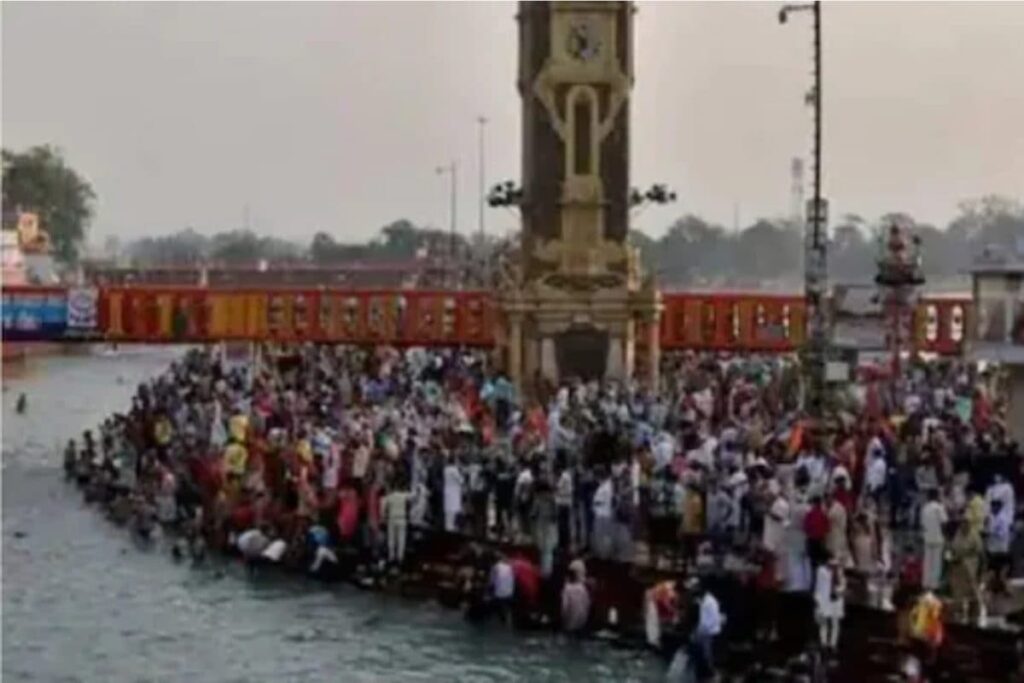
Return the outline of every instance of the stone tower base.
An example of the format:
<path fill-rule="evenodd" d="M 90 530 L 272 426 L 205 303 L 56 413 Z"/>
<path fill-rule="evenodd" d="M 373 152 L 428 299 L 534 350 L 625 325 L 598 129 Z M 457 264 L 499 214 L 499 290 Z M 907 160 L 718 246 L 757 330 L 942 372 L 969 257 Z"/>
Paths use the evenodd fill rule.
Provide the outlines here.
<path fill-rule="evenodd" d="M 573 378 L 627 380 L 635 375 L 638 348 L 645 349 L 645 382 L 657 387 L 660 350 L 659 343 L 660 296 L 652 287 L 632 292 L 625 288 L 601 289 L 594 291 L 570 291 L 535 285 L 506 296 L 502 301 L 505 333 L 503 342 L 505 366 L 511 380 L 523 389 L 536 388 L 542 380 L 555 384 Z M 637 339 L 640 330 L 647 338 Z"/>

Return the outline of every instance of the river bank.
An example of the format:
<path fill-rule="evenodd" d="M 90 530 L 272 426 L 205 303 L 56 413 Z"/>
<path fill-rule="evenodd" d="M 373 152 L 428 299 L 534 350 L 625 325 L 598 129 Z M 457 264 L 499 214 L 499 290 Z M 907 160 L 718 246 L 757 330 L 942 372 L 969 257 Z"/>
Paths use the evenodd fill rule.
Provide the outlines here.
<path fill-rule="evenodd" d="M 598 643 L 571 642 L 544 634 L 517 635 L 499 627 L 478 629 L 467 624 L 458 613 L 422 602 L 267 573 L 250 580 L 234 563 L 219 563 L 197 570 L 173 563 L 165 548 L 139 549 L 125 532 L 109 524 L 62 478 L 60 444 L 126 407 L 137 384 L 163 371 L 181 349 L 127 350 L 117 357 L 58 357 L 34 359 L 30 371 L 15 377 L 5 375 L 3 453 L 3 680 L 16 682 L 87 681 L 166 681 L 233 682 L 346 680 L 351 681 L 572 681 L 576 680 L 661 681 L 664 664 L 644 654 L 610 649 Z M 13 407 L 19 392 L 28 394 L 29 411 L 18 417 Z"/>

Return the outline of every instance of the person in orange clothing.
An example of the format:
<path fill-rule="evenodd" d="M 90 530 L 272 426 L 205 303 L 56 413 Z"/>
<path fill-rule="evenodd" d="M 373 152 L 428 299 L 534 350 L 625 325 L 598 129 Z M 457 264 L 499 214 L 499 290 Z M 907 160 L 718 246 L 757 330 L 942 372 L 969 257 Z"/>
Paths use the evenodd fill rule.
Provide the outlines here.
<path fill-rule="evenodd" d="M 666 580 L 655 585 L 646 591 L 644 597 L 644 605 L 647 641 L 653 647 L 657 648 L 661 647 L 661 636 L 665 629 L 674 626 L 679 620 L 679 594 L 676 580 Z"/>
<path fill-rule="evenodd" d="M 540 606 L 540 601 L 542 578 L 539 566 L 521 554 L 511 557 L 510 563 L 515 581 L 515 590 L 513 604 L 513 623 L 520 625 L 527 625 L 532 621 Z"/>

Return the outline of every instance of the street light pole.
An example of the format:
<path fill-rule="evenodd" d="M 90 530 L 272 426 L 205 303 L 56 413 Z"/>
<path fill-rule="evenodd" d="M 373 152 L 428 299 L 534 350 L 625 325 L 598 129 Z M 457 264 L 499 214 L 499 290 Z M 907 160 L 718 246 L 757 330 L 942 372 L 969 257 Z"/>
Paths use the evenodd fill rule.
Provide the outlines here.
<path fill-rule="evenodd" d="M 478 153 L 478 216 L 479 230 L 478 245 L 481 271 L 481 275 L 486 283 L 490 281 L 487 264 L 488 264 L 485 236 L 486 167 L 485 158 L 485 130 L 488 119 L 481 115 L 476 119 L 479 126 Z"/>
<path fill-rule="evenodd" d="M 485 235 L 485 200 L 486 176 L 485 153 L 485 129 L 489 119 L 480 115 L 477 119 L 479 126 L 478 155 L 478 209 L 479 213 L 478 218 L 480 243 L 482 248 Z"/>
<path fill-rule="evenodd" d="M 805 255 L 805 293 L 808 309 L 808 338 L 805 350 L 808 373 L 807 409 L 812 418 L 820 420 L 824 413 L 825 373 L 828 354 L 828 335 L 826 311 L 824 307 L 828 275 L 827 271 L 826 204 L 822 196 L 822 68 L 821 1 L 810 3 L 784 5 L 779 14 L 779 23 L 786 23 L 789 13 L 809 10 L 813 16 L 813 40 L 814 78 L 813 89 L 808 103 L 812 105 L 814 114 L 813 155 L 813 197 L 809 212 L 810 228 Z"/>
<path fill-rule="evenodd" d="M 449 268 L 452 268 L 452 280 L 450 284 L 454 287 L 458 282 L 458 273 L 456 267 L 457 235 L 457 164 L 453 159 L 448 166 L 441 166 L 436 169 L 436 173 L 440 175 L 450 175 L 450 228 L 449 251 Z"/>

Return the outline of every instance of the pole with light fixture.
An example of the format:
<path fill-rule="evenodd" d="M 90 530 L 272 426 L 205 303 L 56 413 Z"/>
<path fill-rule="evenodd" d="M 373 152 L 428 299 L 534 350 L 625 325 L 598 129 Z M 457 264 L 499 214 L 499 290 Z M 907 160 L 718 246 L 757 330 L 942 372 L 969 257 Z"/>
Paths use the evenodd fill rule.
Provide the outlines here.
<path fill-rule="evenodd" d="M 824 403 L 828 349 L 828 325 L 825 305 L 828 276 L 827 270 L 826 203 L 822 196 L 822 75 L 821 2 L 817 2 L 784 5 L 779 12 L 779 22 L 785 24 L 790 13 L 808 11 L 813 14 L 813 88 L 806 99 L 814 111 L 813 152 L 813 197 L 809 208 L 810 228 L 806 241 L 804 272 L 805 292 L 808 309 L 808 335 L 804 351 L 808 379 L 805 406 L 811 418 L 819 420 L 824 417 Z"/>
<path fill-rule="evenodd" d="M 434 171 L 439 175 L 448 175 L 450 182 L 450 214 L 449 259 L 449 263 L 445 270 L 451 273 L 450 287 L 455 288 L 459 280 L 457 265 L 457 163 L 453 160 L 446 166 L 439 166 Z"/>

